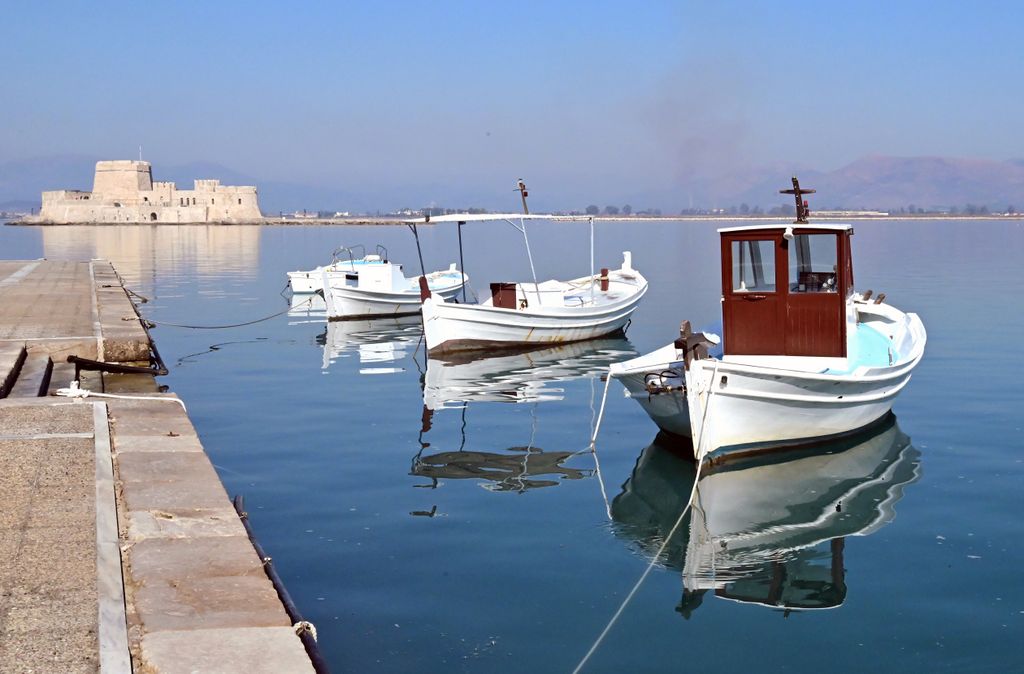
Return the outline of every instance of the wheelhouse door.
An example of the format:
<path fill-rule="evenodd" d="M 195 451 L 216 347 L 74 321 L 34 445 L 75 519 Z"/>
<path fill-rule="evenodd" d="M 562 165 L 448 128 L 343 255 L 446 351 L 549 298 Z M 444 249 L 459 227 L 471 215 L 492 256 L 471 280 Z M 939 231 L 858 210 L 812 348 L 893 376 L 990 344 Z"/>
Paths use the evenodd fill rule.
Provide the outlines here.
<path fill-rule="evenodd" d="M 785 296 L 787 261 L 781 232 L 768 231 L 722 235 L 723 310 L 724 348 L 726 354 L 766 355 L 784 353 L 786 348 L 785 324 L 786 320 Z"/>
<path fill-rule="evenodd" d="M 725 337 L 724 350 L 727 355 L 775 355 L 844 357 L 846 353 L 845 298 L 852 290 L 852 267 L 850 263 L 849 230 L 798 229 L 787 231 L 781 229 L 727 232 L 722 237 L 723 320 Z"/>
<path fill-rule="evenodd" d="M 787 309 L 785 334 L 787 355 L 844 357 L 846 353 L 845 296 L 852 283 L 849 264 L 839 264 L 839 260 L 849 260 L 847 231 L 817 231 L 796 229 L 792 240 L 788 241 L 786 301 Z"/>

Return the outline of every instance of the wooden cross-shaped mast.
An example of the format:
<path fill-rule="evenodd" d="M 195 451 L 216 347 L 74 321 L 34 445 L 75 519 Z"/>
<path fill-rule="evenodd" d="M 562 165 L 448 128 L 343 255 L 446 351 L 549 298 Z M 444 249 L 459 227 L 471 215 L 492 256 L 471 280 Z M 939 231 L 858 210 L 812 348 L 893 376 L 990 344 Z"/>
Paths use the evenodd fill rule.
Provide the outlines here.
<path fill-rule="evenodd" d="M 779 191 L 783 194 L 790 194 L 794 195 L 796 204 L 796 219 L 793 224 L 808 224 L 809 211 L 808 202 L 801 197 L 806 194 L 813 194 L 817 190 L 801 188 L 798 179 L 794 176 L 792 179 L 793 188 Z"/>

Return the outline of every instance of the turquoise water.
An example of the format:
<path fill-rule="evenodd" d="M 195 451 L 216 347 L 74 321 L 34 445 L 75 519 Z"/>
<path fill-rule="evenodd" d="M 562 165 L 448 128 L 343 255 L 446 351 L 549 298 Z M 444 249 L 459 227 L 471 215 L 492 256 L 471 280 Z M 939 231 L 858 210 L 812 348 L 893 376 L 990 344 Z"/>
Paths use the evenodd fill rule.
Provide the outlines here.
<path fill-rule="evenodd" d="M 607 362 L 671 342 L 684 318 L 701 327 L 720 322 L 716 222 L 598 223 L 596 267 L 615 267 L 626 249 L 651 285 L 624 341 L 515 359 L 449 364 L 423 360 L 416 322 L 328 326 L 307 307 L 252 326 L 214 331 L 159 327 L 153 333 L 172 373 L 162 380 L 181 395 L 230 494 L 244 494 L 253 525 L 302 611 L 317 625 L 321 646 L 336 671 L 570 671 L 579 663 L 664 542 L 662 555 L 584 671 L 772 670 L 809 671 L 1020 670 L 1024 664 L 1017 642 L 1024 631 L 1024 521 L 1019 514 L 1024 477 L 1021 435 L 1024 229 L 1019 221 L 910 221 L 855 223 L 855 287 L 886 293 L 889 303 L 921 315 L 930 336 L 925 358 L 895 405 L 895 419 L 823 455 L 785 457 L 770 465 L 740 465 L 701 481 L 699 513 L 686 517 L 665 544 L 690 493 L 694 470 L 637 406 L 612 385 L 595 457 L 585 452 L 604 384 L 597 377 Z M 110 258 L 133 290 L 153 299 L 141 309 L 153 321 L 211 325 L 243 322 L 285 309 L 285 271 L 325 264 L 338 245 L 382 243 L 410 271 L 419 266 L 410 232 L 398 227 L 136 227 L 0 228 L 0 257 Z M 491 281 L 526 279 L 530 272 L 519 234 L 506 225 L 482 224 L 465 227 L 466 270 L 478 290 Z M 539 280 L 589 273 L 587 225 L 562 223 L 530 227 Z M 440 225 L 421 231 L 427 268 L 440 269 L 457 260 L 456 231 Z"/>

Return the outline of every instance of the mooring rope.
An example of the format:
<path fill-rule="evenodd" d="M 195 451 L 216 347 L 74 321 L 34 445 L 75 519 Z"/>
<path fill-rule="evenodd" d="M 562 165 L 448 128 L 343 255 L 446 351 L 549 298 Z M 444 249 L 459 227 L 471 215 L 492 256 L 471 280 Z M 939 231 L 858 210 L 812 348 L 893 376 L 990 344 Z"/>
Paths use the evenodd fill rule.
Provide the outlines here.
<path fill-rule="evenodd" d="M 687 505 L 680 514 L 677 520 L 646 568 L 588 651 L 574 669 L 572 674 L 578 674 L 600 646 L 638 590 L 658 561 L 691 507 L 700 477 L 702 464 L 698 464 L 694 482 Z"/>
<path fill-rule="evenodd" d="M 609 373 L 605 381 L 605 385 L 599 410 L 596 422 L 593 428 L 589 449 L 593 456 L 595 465 L 595 473 L 597 477 L 605 507 L 607 516 L 610 522 L 612 519 L 612 515 L 610 505 L 601 470 L 600 464 L 596 450 L 596 443 L 602 420 L 612 375 Z"/>
<path fill-rule="evenodd" d="M 313 302 L 314 298 L 312 296 L 310 299 L 296 306 L 290 306 L 284 310 L 268 316 L 250 321 L 233 324 L 208 326 L 210 325 L 197 325 L 179 324 L 153 320 L 148 318 L 144 319 L 146 322 L 155 326 L 159 325 L 173 327 L 192 329 L 223 329 L 247 326 L 263 322 L 282 315 L 294 310 L 300 309 Z M 134 318 L 129 320 L 135 320 Z"/>
<path fill-rule="evenodd" d="M 700 479 L 703 465 L 701 449 L 705 435 L 706 423 L 713 393 L 713 385 L 717 372 L 718 364 L 717 361 L 710 382 L 709 391 L 698 441 L 695 446 L 695 453 L 698 463 L 694 481 L 687 503 L 659 548 L 641 575 L 593 644 L 575 668 L 572 674 L 578 674 L 600 646 L 638 590 L 659 560 L 687 514 L 692 508 Z M 591 446 L 593 450 L 597 434 L 595 430 Z M 602 400 L 602 412 L 604 403 Z"/>
<path fill-rule="evenodd" d="M 115 399 L 156 401 L 173 402 L 179 404 L 183 410 L 187 412 L 184 402 L 178 398 L 151 396 L 123 395 L 102 393 L 80 388 L 79 381 L 75 380 L 66 388 L 59 388 L 56 392 L 57 396 L 73 398 L 82 398 L 95 397 Z"/>

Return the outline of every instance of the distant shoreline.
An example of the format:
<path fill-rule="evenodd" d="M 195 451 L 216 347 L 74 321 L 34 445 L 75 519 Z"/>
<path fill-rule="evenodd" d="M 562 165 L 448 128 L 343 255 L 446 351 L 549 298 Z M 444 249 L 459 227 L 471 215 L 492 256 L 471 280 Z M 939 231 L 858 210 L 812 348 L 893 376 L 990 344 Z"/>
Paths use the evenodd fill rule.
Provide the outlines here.
<path fill-rule="evenodd" d="M 274 217 L 252 222 L 140 223 L 113 222 L 109 223 L 65 223 L 37 222 L 29 220 L 12 220 L 2 223 L 8 226 L 64 227 L 71 226 L 104 226 L 146 227 L 223 225 L 228 226 L 391 226 L 411 224 L 407 218 L 369 217 L 327 218 L 286 218 Z M 869 215 L 832 215 L 816 217 L 812 211 L 811 222 L 881 221 L 944 220 L 985 221 L 1000 220 L 1024 220 L 1024 213 L 1009 215 L 1000 214 L 978 215 L 923 214 Z M 692 215 L 631 216 L 593 215 L 595 222 L 607 221 L 622 222 L 708 221 L 721 222 L 771 222 L 786 221 L 793 216 Z M 432 225 L 435 223 L 419 221 L 418 225 Z"/>

